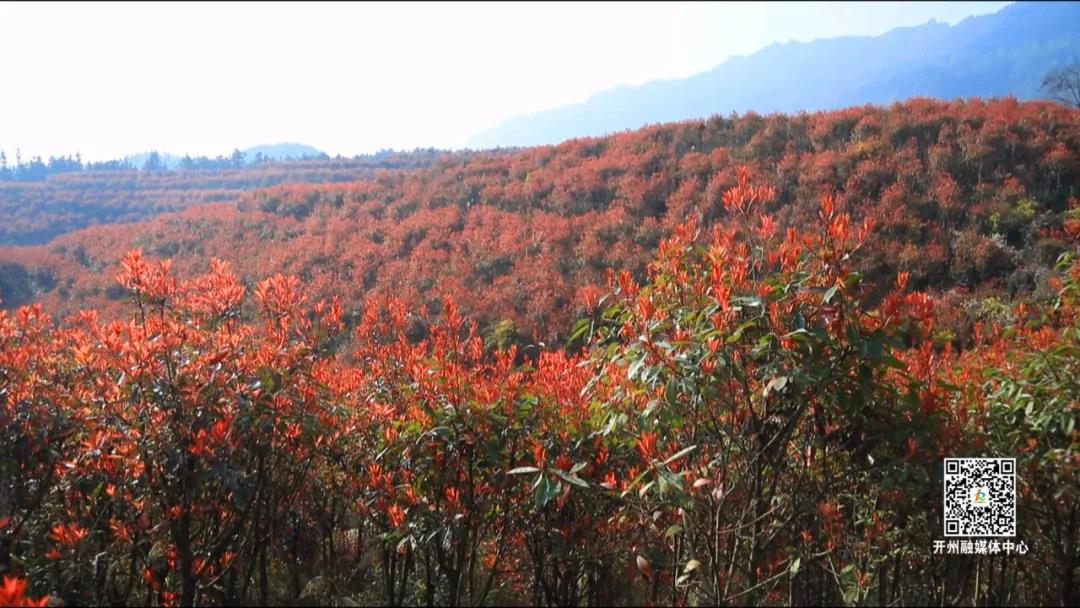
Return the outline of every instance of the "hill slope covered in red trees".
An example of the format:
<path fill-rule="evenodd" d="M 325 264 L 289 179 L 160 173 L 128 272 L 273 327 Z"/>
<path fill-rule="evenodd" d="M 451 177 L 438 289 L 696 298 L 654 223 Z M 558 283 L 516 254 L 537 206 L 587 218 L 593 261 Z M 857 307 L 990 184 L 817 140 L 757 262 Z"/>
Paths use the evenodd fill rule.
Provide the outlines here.
<path fill-rule="evenodd" d="M 1047 273 L 1046 292 L 1008 310 L 1005 320 L 977 324 L 964 352 L 935 344 L 939 307 L 906 270 L 877 283 L 857 270 L 875 261 L 873 221 L 858 221 L 832 193 L 794 205 L 814 219 L 781 229 L 774 186 L 752 182 L 746 170 L 718 194 L 721 213 L 706 227 L 700 217 L 679 224 L 656 247 L 640 282 L 624 267 L 587 304 L 575 331 L 587 347 L 576 352 L 550 348 L 521 357 L 516 346 L 486 345 L 451 297 L 434 316 L 401 298 L 376 298 L 365 307 L 346 346 L 338 340 L 345 314 L 339 298 L 320 299 L 297 275 L 274 274 L 247 288 L 229 264 L 213 258 L 189 279 L 177 278 L 175 265 L 132 249 L 106 273 L 116 278 L 126 310 L 114 321 L 90 309 L 57 324 L 40 304 L 0 313 L 0 547 L 4 599 L 12 603 L 164 604 L 602 605 L 1076 603 L 1080 500 L 1076 407 L 1080 392 L 1080 261 L 1069 251 Z M 1018 534 L 1026 555 L 976 555 L 962 561 L 931 552 L 941 530 L 942 456 L 1007 454 L 1017 458 Z M 1074 249 L 1080 236 L 1080 208 L 1060 214 L 1064 247 Z"/>
<path fill-rule="evenodd" d="M 351 319 L 371 293 L 395 293 L 434 310 L 447 293 L 481 323 L 484 333 L 503 340 L 562 337 L 610 271 L 629 270 L 640 280 L 659 242 L 677 225 L 694 216 L 706 227 L 727 216 L 720 194 L 736 184 L 738 170 L 746 167 L 753 182 L 774 187 L 778 195 L 766 205 L 781 229 L 816 222 L 814 202 L 828 191 L 855 221 L 875 224 L 861 268 L 872 282 L 887 282 L 899 271 L 908 272 L 913 286 L 934 291 L 949 301 L 953 312 L 940 339 L 967 341 L 972 319 L 994 315 L 999 303 L 1044 289 L 1048 269 L 1068 244 L 1064 234 L 1065 211 L 1080 179 L 1080 120 L 1077 111 L 1046 103 L 1005 100 L 944 102 L 916 99 L 886 108 L 866 107 L 817 114 L 723 117 L 652 127 L 634 132 L 512 152 L 451 154 L 428 168 L 380 173 L 368 179 L 339 184 L 274 186 L 245 193 L 235 202 L 199 206 L 131 226 L 101 226 L 63 236 L 45 246 L 1 249 L 0 287 L 10 304 L 40 299 L 53 312 L 73 311 L 87 305 L 109 309 L 121 295 L 106 271 L 131 247 L 175 259 L 180 275 L 192 275 L 213 255 L 233 263 L 248 286 L 276 271 L 297 274 L 311 294 L 340 296 Z"/>
<path fill-rule="evenodd" d="M 56 161 L 49 163 L 58 167 L 52 174 L 40 160 L 23 171 L 31 175 L 32 179 L 12 179 L 20 173 L 6 168 L 8 180 L 0 171 L 0 244 L 34 244 L 46 242 L 57 236 L 91 225 L 134 222 L 208 202 L 231 201 L 244 191 L 284 183 L 327 183 L 349 181 L 372 176 L 380 171 L 421 168 L 433 163 L 443 154 L 433 151 L 417 151 L 410 153 L 385 153 L 352 159 L 267 162 L 237 166 L 221 161 L 224 167 L 169 171 L 126 168 L 102 169 L 98 166 L 116 163 L 83 164 L 73 159 L 62 159 L 66 165 Z"/>

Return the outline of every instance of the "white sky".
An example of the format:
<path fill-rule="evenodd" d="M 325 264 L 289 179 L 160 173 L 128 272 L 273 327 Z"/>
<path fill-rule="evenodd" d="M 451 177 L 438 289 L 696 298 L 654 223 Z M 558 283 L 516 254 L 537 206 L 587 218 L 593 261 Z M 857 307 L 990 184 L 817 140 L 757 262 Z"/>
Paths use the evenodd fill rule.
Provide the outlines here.
<path fill-rule="evenodd" d="M 0 2 L 0 145 L 12 160 L 17 147 L 24 157 L 81 153 L 84 160 L 106 160 L 149 149 L 212 156 L 263 143 L 294 141 L 346 156 L 388 148 L 461 147 L 468 137 L 511 116 L 581 101 L 599 90 L 661 78 L 683 77 L 711 68 L 733 55 L 753 52 L 771 43 L 848 35 L 876 35 L 894 27 L 924 23 L 932 18 L 953 24 L 970 15 L 994 12 L 1009 2 L 845 3 L 727 3 L 351 4 L 341 3 L 85 4 Z"/>

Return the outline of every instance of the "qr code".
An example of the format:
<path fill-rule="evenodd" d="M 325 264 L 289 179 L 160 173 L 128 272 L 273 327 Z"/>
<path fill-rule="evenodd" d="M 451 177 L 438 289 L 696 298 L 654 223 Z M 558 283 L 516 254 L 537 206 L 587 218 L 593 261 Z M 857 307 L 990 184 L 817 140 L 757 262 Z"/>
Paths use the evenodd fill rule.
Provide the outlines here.
<path fill-rule="evenodd" d="M 1016 535 L 1016 466 L 1014 458 L 949 458 L 945 460 L 944 491 L 944 533 L 945 537 L 968 536 L 972 537 L 1003 536 L 1010 537 Z"/>

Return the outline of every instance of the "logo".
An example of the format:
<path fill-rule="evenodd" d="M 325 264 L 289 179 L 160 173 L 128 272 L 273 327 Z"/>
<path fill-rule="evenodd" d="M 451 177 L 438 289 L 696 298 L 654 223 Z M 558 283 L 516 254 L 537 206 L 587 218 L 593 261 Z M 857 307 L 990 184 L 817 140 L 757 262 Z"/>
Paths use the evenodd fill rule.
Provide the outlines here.
<path fill-rule="evenodd" d="M 985 507 L 990 505 L 990 491 L 988 487 L 974 487 L 971 492 L 971 505 L 975 507 Z"/>

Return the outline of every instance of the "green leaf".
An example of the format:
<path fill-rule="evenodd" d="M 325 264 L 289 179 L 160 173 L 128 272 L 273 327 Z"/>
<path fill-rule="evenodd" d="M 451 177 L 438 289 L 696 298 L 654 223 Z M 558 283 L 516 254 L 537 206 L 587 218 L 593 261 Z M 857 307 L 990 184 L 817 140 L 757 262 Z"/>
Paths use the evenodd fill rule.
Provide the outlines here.
<path fill-rule="evenodd" d="M 683 449 L 666 459 L 662 464 L 666 465 L 688 454 L 696 449 L 696 445 L 693 445 Z"/>
<path fill-rule="evenodd" d="M 806 340 L 809 335 L 809 331 L 803 327 L 800 328 L 787 333 L 782 337 L 793 339 Z"/>
<path fill-rule="evenodd" d="M 734 343 L 741 339 L 742 336 L 745 331 L 756 324 L 756 320 L 752 319 L 743 323 L 727 338 L 726 342 L 730 344 Z"/>
<path fill-rule="evenodd" d="M 665 467 L 659 469 L 660 476 L 659 479 L 664 482 L 666 486 L 670 486 L 675 488 L 681 492 L 683 488 L 682 477 L 674 473 Z"/>
<path fill-rule="evenodd" d="M 830 303 L 833 298 L 838 291 L 839 285 L 835 285 L 827 290 L 824 295 L 823 302 L 827 304 Z"/>
<path fill-rule="evenodd" d="M 907 366 L 903 363 L 894 357 L 890 355 L 884 355 L 881 360 L 885 366 L 901 370 L 906 370 Z"/>
<path fill-rule="evenodd" d="M 643 421 L 648 420 L 660 405 L 657 400 L 650 400 L 647 404 L 643 410 L 639 417 Z"/>
<path fill-rule="evenodd" d="M 672 377 L 667 381 L 665 388 L 665 399 L 669 405 L 677 405 L 678 399 L 678 383 L 676 378 Z"/>
<path fill-rule="evenodd" d="M 575 475 L 556 469 L 555 473 L 564 480 L 574 485 L 584 488 L 589 488 L 588 483 Z"/>
<path fill-rule="evenodd" d="M 764 390 L 766 397 L 771 392 L 781 392 L 788 383 L 788 376 L 776 376 L 769 382 Z"/>
<path fill-rule="evenodd" d="M 545 476 L 541 476 L 541 480 L 534 490 L 534 498 L 538 507 L 543 507 L 552 500 L 558 497 L 561 492 L 561 484 L 558 482 L 553 482 Z"/>
<path fill-rule="evenodd" d="M 512 469 L 505 474 L 512 475 L 525 474 L 539 472 L 541 469 L 531 466 L 523 466 Z"/>
<path fill-rule="evenodd" d="M 577 320 L 572 327 L 570 336 L 568 339 L 568 343 L 572 343 L 583 336 L 590 331 L 592 325 L 591 320 L 587 318 Z"/>
<path fill-rule="evenodd" d="M 615 429 L 616 425 L 618 421 L 618 416 L 614 415 L 610 415 L 606 424 L 600 434 L 604 436 L 610 435 Z"/>

